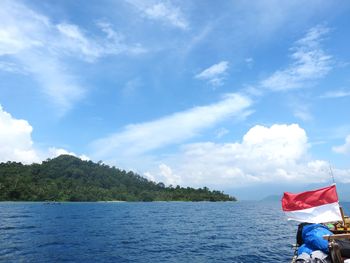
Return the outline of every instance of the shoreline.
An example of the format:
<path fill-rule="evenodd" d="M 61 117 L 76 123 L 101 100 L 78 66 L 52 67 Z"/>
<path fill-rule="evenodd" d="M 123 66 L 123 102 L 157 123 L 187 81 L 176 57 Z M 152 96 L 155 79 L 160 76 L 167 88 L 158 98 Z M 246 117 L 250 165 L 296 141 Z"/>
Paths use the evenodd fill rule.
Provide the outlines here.
<path fill-rule="evenodd" d="M 210 201 L 206 200 L 200 201 L 192 201 L 176 200 L 172 200 L 166 201 L 168 200 L 160 201 L 125 201 L 119 200 L 103 201 L 24 201 L 26 200 L 20 201 L 22 200 L 17 201 L 13 201 L 9 200 L 10 201 L 0 201 L 0 205 L 2 203 L 33 203 L 52 204 L 71 203 L 163 203 L 178 202 L 197 203 L 201 203 L 205 202 L 210 203 L 219 203 L 230 202 L 235 203 L 239 201 Z"/>

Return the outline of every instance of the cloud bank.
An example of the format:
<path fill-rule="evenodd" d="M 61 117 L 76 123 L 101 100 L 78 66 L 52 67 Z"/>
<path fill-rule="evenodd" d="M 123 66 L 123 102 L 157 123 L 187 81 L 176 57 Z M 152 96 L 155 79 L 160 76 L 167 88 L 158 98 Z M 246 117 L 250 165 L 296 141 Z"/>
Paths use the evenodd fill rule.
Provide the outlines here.
<path fill-rule="evenodd" d="M 33 142 L 31 138 L 31 134 L 33 129 L 31 125 L 25 120 L 17 119 L 13 118 L 10 114 L 4 111 L 0 105 L 0 161 L 3 162 L 10 161 L 14 161 L 28 163 L 36 162 L 40 159 L 37 153 L 33 148 Z"/>
<path fill-rule="evenodd" d="M 78 155 L 74 153 L 61 148 L 50 147 L 49 149 L 40 149 L 36 148 L 32 139 L 32 133 L 33 129 L 31 125 L 26 120 L 14 118 L 12 115 L 3 110 L 2 106 L 0 104 L 0 162 L 4 162 L 11 161 L 21 162 L 25 164 L 37 163 L 42 161 L 48 158 L 53 158 L 58 156 L 62 154 L 66 154 L 75 156 L 80 158 L 83 160 L 90 160 L 86 155 Z"/>
<path fill-rule="evenodd" d="M 298 124 L 276 124 L 269 127 L 258 125 L 254 126 L 244 135 L 241 142 L 225 143 L 219 144 L 211 142 L 207 142 L 195 143 L 184 145 L 179 153 L 163 161 L 162 169 L 149 174 L 158 180 L 164 180 L 165 183 L 177 184 L 185 182 L 185 184 L 197 187 L 206 186 L 225 188 L 236 188 L 264 183 L 280 183 L 297 184 L 329 182 L 330 178 L 329 171 L 329 163 L 322 160 L 315 160 L 310 157 L 308 152 L 309 146 L 308 139 L 305 130 L 301 128 Z M 334 173 L 337 179 L 341 182 L 350 182 L 350 171 L 346 170 L 334 169 Z M 164 167 L 168 167 L 167 173 L 164 173 Z"/>

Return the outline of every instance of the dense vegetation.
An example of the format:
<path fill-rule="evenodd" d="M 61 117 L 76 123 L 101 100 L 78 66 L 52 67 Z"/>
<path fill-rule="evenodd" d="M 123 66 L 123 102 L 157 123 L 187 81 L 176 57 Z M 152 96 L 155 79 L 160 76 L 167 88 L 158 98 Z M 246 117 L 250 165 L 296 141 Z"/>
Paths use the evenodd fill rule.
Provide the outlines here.
<path fill-rule="evenodd" d="M 0 163 L 0 201 L 98 201 L 116 200 L 127 201 L 223 201 L 235 201 L 236 199 L 219 191 L 211 191 L 205 187 L 201 189 L 185 188 L 179 186 L 173 187 L 167 187 L 162 183 L 156 183 L 148 180 L 134 173 L 107 166 L 101 162 L 97 163 L 90 161 L 82 161 L 81 159 L 68 155 L 62 155 L 54 159 L 49 159 L 41 164 L 24 165 L 21 163 L 14 162 Z"/>

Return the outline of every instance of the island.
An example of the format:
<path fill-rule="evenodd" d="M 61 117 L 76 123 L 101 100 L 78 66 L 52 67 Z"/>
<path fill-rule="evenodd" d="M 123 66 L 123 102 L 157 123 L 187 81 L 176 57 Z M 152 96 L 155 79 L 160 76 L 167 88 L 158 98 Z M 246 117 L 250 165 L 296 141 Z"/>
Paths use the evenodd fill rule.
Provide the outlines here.
<path fill-rule="evenodd" d="M 157 183 L 149 180 L 133 172 L 119 169 L 115 167 L 111 167 L 101 162 L 95 163 L 91 161 L 84 161 L 79 158 L 69 155 L 60 155 L 58 157 L 44 161 L 41 164 L 35 163 L 27 165 L 17 162 L 10 162 L 0 163 L 0 201 L 236 201 L 235 197 L 225 194 L 221 191 L 210 190 L 206 187 L 195 189 L 190 187 L 168 186 L 161 182 Z"/>

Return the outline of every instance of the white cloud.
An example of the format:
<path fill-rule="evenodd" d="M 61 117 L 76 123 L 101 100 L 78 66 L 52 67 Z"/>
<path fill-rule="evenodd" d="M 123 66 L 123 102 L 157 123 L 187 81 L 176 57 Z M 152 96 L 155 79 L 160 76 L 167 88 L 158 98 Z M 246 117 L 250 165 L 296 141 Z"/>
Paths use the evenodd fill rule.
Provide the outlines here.
<path fill-rule="evenodd" d="M 154 176 L 149 172 L 145 172 L 144 174 L 143 172 L 143 176 L 149 180 L 155 182 L 156 182 L 156 180 Z"/>
<path fill-rule="evenodd" d="M 79 55 L 87 61 L 93 61 L 101 57 L 108 55 L 116 55 L 121 53 L 132 54 L 137 54 L 146 52 L 146 50 L 139 45 L 128 45 L 124 44 L 124 36 L 114 31 L 113 27 L 110 23 L 99 21 L 97 25 L 106 35 L 106 39 L 99 39 L 95 37 L 88 37 L 77 25 L 65 23 L 61 23 L 56 25 L 57 29 L 62 36 L 61 42 L 59 43 L 58 48 L 62 49 L 63 46 L 65 52 L 69 52 L 73 55 Z"/>
<path fill-rule="evenodd" d="M 0 5 L 0 17 L 3 17 L 0 21 L 0 56 L 5 56 L 12 59 L 4 69 L 9 72 L 31 74 L 35 80 L 39 82 L 41 91 L 50 98 L 58 108 L 61 115 L 69 109 L 73 102 L 81 98 L 84 93 L 84 89 L 78 83 L 64 68 L 57 57 L 49 52 L 51 46 L 61 42 L 56 38 L 57 32 L 53 32 L 52 27 L 47 17 L 43 16 L 20 4 L 15 1 L 2 1 Z"/>
<path fill-rule="evenodd" d="M 80 158 L 83 160 L 90 160 L 86 155 L 78 155 L 74 153 L 61 148 L 56 148 L 52 147 L 48 149 L 38 149 L 36 148 L 32 139 L 32 133 L 33 129 L 31 125 L 26 120 L 20 119 L 15 118 L 5 111 L 3 109 L 0 104 L 0 162 L 4 162 L 11 161 L 21 162 L 25 164 L 29 164 L 35 162 L 40 162 L 48 158 L 53 158 L 58 156 L 62 154 L 67 154 L 75 156 Z"/>
<path fill-rule="evenodd" d="M 168 166 L 167 165 L 162 163 L 158 167 L 159 170 L 156 175 L 154 175 L 149 172 L 145 172 L 144 175 L 146 178 L 152 181 L 157 182 L 161 182 L 169 186 L 169 185 L 176 186 L 181 184 L 182 182 L 181 177 L 173 173 L 172 169 Z"/>
<path fill-rule="evenodd" d="M 340 146 L 336 146 L 332 148 L 333 151 L 337 153 L 346 154 L 350 153 L 350 135 L 348 135 L 345 140 L 345 143 L 344 144 Z"/>
<path fill-rule="evenodd" d="M 168 185 L 172 185 L 174 186 L 182 183 L 181 178 L 181 177 L 173 173 L 172 169 L 168 166 L 164 164 L 160 164 L 159 167 L 159 171 L 158 178 L 159 178 L 161 182 L 163 182 Z"/>
<path fill-rule="evenodd" d="M 334 90 L 336 91 L 331 91 L 327 92 L 324 94 L 319 97 L 321 98 L 341 98 L 350 96 L 350 91 L 344 90 Z"/>
<path fill-rule="evenodd" d="M 79 156 L 73 152 L 70 152 L 65 149 L 61 148 L 50 147 L 48 151 L 49 154 L 49 158 L 53 158 L 57 157 L 61 155 L 71 155 L 80 158 L 82 160 L 89 160 L 91 159 L 87 156 L 83 154 L 84 155 L 79 155 Z"/>
<path fill-rule="evenodd" d="M 23 65 L 26 65 L 28 73 L 32 74 L 33 78 L 39 83 L 42 93 L 48 97 L 55 104 L 58 115 L 63 115 L 73 107 L 74 103 L 82 98 L 86 91 L 84 87 L 80 85 L 80 79 L 70 73 L 60 61 L 54 57 L 47 57 L 44 61 L 41 58 L 43 54 L 31 53 L 23 53 L 18 59 Z"/>
<path fill-rule="evenodd" d="M 224 120 L 231 117 L 240 117 L 241 114 L 245 116 L 245 112 L 252 103 L 249 98 L 243 96 L 238 94 L 228 94 L 219 102 L 206 106 L 195 107 L 186 111 L 180 112 L 152 121 L 138 124 L 128 125 L 121 131 L 96 141 L 92 145 L 97 158 L 107 159 L 112 156 L 129 155 L 135 155 L 144 153 L 173 144 L 179 143 L 198 135 L 204 129 L 211 127 Z"/>
<path fill-rule="evenodd" d="M 323 26 L 317 26 L 310 29 L 304 38 L 297 41 L 291 51 L 293 52 L 291 56 L 293 63 L 283 70 L 279 70 L 275 72 L 269 77 L 265 79 L 260 83 L 261 87 L 274 91 L 279 91 L 300 88 L 304 87 L 309 82 L 324 77 L 332 68 L 332 57 L 322 50 L 320 43 L 323 39 L 323 36 L 328 33 L 329 29 Z"/>
<path fill-rule="evenodd" d="M 86 88 L 72 72 L 64 61 L 69 58 L 79 58 L 85 61 L 92 62 L 101 57 L 108 55 L 115 55 L 120 53 L 135 54 L 146 52 L 140 45 L 129 45 L 123 42 L 123 37 L 115 32 L 112 28 L 110 24 L 100 22 L 98 25 L 106 35 L 105 37 L 89 36 L 86 32 L 76 25 L 64 22 L 56 24 L 52 23 L 49 18 L 30 9 L 31 8 L 16 1 L 5 1 L 0 2 L 0 56 L 6 56 L 7 60 L 13 59 L 6 64 L 2 64 L 0 68 L 8 72 L 19 73 L 15 71 L 21 68 L 21 72 L 25 71 L 34 77 L 43 93 L 48 96 L 57 107 L 62 115 L 69 110 L 75 102 L 81 99 L 86 91 Z"/>
<path fill-rule="evenodd" d="M 127 2 L 134 6 L 137 10 L 141 12 L 143 16 L 149 19 L 156 20 L 160 21 L 166 24 L 169 24 L 175 27 L 185 30 L 189 28 L 189 23 L 185 18 L 180 8 L 175 6 L 169 2 L 160 1 L 154 2 L 155 1 L 135 0 L 127 0 Z"/>
<path fill-rule="evenodd" d="M 33 142 L 31 138 L 31 134 L 33 129 L 31 125 L 25 120 L 17 119 L 13 118 L 10 114 L 4 111 L 0 105 L 0 161 L 3 162 L 11 160 L 12 161 L 21 161 L 25 163 L 29 163 L 34 162 L 39 160 L 39 157 L 37 153 L 33 148 Z"/>
<path fill-rule="evenodd" d="M 195 76 L 195 78 L 203 80 L 207 80 L 210 83 L 215 86 L 219 86 L 223 84 L 223 81 L 225 77 L 225 74 L 229 66 L 229 63 L 226 61 L 222 61 L 216 64 L 215 64 L 204 70 Z"/>
<path fill-rule="evenodd" d="M 183 146 L 182 151 L 177 154 L 162 161 L 177 176 L 177 180 L 182 182 L 187 185 L 198 187 L 207 186 L 225 188 L 235 188 L 254 184 L 267 183 L 284 183 L 297 184 L 329 182 L 329 166 L 328 162 L 321 160 L 311 160 L 308 154 L 309 145 L 306 133 L 298 124 L 284 125 L 275 124 L 270 127 L 266 127 L 258 125 L 250 129 L 244 136 L 241 142 L 226 143 L 218 144 L 210 142 L 194 143 Z M 350 182 L 350 172 L 345 170 L 334 169 L 335 176 L 342 182 Z M 152 174 L 158 182 L 165 178 L 160 176 L 159 172 L 155 171 Z"/>
<path fill-rule="evenodd" d="M 15 1 L 5 1 L 1 1 L 0 15 L 2 18 L 0 21 L 0 55 L 15 55 L 27 49 L 44 47 L 44 43 L 45 39 L 41 36 L 45 33 L 49 26 L 47 18 L 36 13 Z"/>

